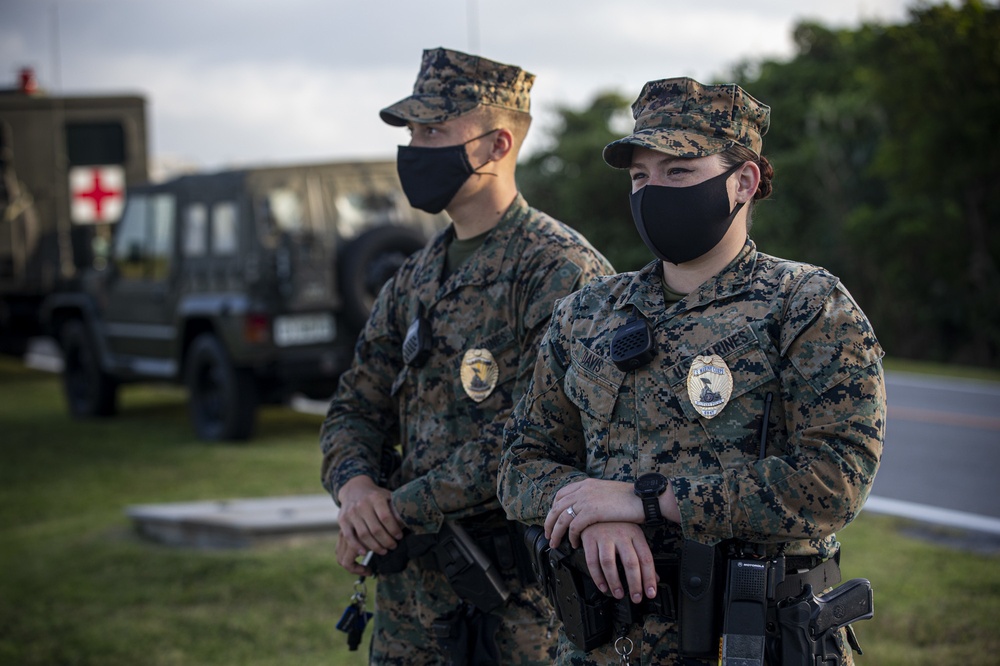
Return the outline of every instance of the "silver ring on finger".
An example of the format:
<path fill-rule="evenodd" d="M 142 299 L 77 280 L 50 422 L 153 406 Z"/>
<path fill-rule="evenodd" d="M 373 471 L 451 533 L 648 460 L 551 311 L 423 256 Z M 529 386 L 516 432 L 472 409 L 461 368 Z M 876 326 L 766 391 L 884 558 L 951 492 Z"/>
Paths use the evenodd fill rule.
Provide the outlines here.
<path fill-rule="evenodd" d="M 566 509 L 566 513 L 570 515 L 571 518 L 575 518 L 577 515 L 572 505 L 570 507 Z"/>

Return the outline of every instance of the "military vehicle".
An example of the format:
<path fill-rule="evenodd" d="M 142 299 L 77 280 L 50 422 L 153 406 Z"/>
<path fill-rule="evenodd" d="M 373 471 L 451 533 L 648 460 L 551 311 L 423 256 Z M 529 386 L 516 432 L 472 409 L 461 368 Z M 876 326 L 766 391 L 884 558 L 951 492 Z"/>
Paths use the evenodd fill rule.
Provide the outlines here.
<path fill-rule="evenodd" d="M 127 382 L 166 381 L 184 384 L 189 392 L 190 415 L 197 435 L 204 440 L 239 440 L 252 436 L 258 404 L 284 402 L 297 392 L 313 398 L 330 398 L 340 373 L 349 365 L 358 332 L 367 318 L 377 292 L 407 255 L 420 248 L 434 231 L 448 222 L 444 215 L 431 216 L 411 208 L 402 192 L 392 160 L 246 169 L 184 176 L 168 182 L 130 188 L 103 266 L 84 272 L 78 289 L 57 293 L 45 300 L 43 314 L 49 330 L 62 347 L 64 388 L 70 412 L 77 417 L 109 416 L 116 412 L 118 387 Z"/>
<path fill-rule="evenodd" d="M 83 271 L 91 267 L 98 252 L 109 243 L 112 226 L 121 214 L 126 186 L 147 182 L 146 99 L 137 95 L 99 96 L 50 96 L 39 88 L 31 69 L 23 69 L 16 87 L 0 90 L 0 352 L 22 353 L 29 337 L 40 334 L 39 309 L 44 298 L 57 289 L 73 288 Z"/>

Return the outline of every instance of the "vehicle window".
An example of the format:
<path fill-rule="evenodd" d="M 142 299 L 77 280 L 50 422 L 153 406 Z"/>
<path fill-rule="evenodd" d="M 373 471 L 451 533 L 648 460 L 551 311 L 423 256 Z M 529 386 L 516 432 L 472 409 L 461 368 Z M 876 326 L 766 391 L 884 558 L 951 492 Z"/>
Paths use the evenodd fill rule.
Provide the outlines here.
<path fill-rule="evenodd" d="M 341 194 L 335 198 L 335 202 L 341 233 L 347 236 L 354 236 L 364 228 L 373 224 L 394 223 L 399 223 L 403 220 L 400 211 L 400 197 L 395 193 L 373 190 Z"/>
<path fill-rule="evenodd" d="M 149 251 L 150 263 L 148 276 L 152 279 L 157 280 L 166 278 L 169 274 L 171 250 L 173 244 L 174 228 L 175 201 L 173 196 L 168 194 L 159 194 L 152 197 L 150 202 L 151 224 Z"/>
<path fill-rule="evenodd" d="M 207 216 L 205 204 L 195 203 L 187 206 L 184 215 L 183 248 L 184 256 L 191 257 L 204 256 L 207 252 Z"/>
<path fill-rule="evenodd" d="M 67 123 L 65 127 L 67 147 L 67 157 L 70 165 L 124 164 L 125 160 L 125 136 L 123 126 L 118 122 L 98 122 L 96 123 Z"/>
<path fill-rule="evenodd" d="M 279 230 L 283 231 L 296 232 L 302 230 L 305 226 L 303 201 L 299 193 L 287 187 L 271 189 L 267 195 L 266 204 L 272 220 Z"/>
<path fill-rule="evenodd" d="M 175 200 L 171 194 L 157 194 L 152 196 L 140 195 L 130 196 L 122 219 L 116 231 L 113 254 L 122 278 L 136 280 L 153 280 L 165 278 L 169 271 L 170 250 L 173 240 L 173 231 Z"/>
<path fill-rule="evenodd" d="M 213 206 L 212 215 L 212 232 L 213 254 L 218 255 L 234 255 L 238 248 L 237 232 L 238 222 L 238 211 L 235 201 L 218 202 Z"/>
<path fill-rule="evenodd" d="M 3 220 L 4 227 L 8 222 L 7 213 L 12 210 L 11 206 L 17 199 L 12 200 L 11 192 L 8 190 L 6 166 L 5 161 L 8 154 L 5 146 L 7 140 L 5 135 L 6 123 L 0 121 L 0 210 L 4 211 Z M 14 217 L 9 218 L 12 221 Z M 6 255 L 6 246 L 4 252 Z"/>
<path fill-rule="evenodd" d="M 123 216 L 116 229 L 113 255 L 123 279 L 141 279 L 144 272 L 144 245 L 147 234 L 146 229 L 148 198 L 143 195 L 132 195 L 128 197 Z"/>

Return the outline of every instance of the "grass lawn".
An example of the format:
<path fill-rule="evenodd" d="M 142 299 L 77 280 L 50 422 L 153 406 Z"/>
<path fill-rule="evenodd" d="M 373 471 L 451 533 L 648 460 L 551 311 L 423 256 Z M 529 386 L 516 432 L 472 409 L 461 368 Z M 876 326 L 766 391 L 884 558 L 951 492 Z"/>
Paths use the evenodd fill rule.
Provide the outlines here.
<path fill-rule="evenodd" d="M 345 635 L 333 628 L 352 590 L 354 580 L 335 564 L 332 538 L 238 550 L 203 551 L 155 545 L 136 538 L 123 511 L 131 504 L 320 493 L 318 435 L 321 418 L 268 407 L 261 414 L 257 438 L 244 444 L 208 444 L 195 440 L 187 419 L 184 393 L 171 387 L 124 387 L 118 418 L 76 423 L 66 416 L 56 376 L 22 368 L 18 360 L 0 356 L 0 665 L 316 665 L 365 664 L 365 652 L 347 652 Z M 875 590 L 875 619 L 855 625 L 865 652 L 858 664 L 896 665 L 997 664 L 1000 642 L 994 623 L 1000 611 L 1000 556 L 956 550 L 907 535 L 910 523 L 882 516 L 864 515 L 842 532 L 845 577 L 869 577 Z"/>

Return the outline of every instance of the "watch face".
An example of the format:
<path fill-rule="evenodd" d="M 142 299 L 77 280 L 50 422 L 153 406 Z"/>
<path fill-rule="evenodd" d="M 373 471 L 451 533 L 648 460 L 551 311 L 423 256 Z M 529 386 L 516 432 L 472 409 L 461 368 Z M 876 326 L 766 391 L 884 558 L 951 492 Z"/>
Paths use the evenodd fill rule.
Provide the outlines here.
<path fill-rule="evenodd" d="M 635 483 L 635 491 L 638 493 L 661 493 L 666 487 L 667 480 L 663 475 L 656 473 L 648 473 L 639 477 Z"/>

